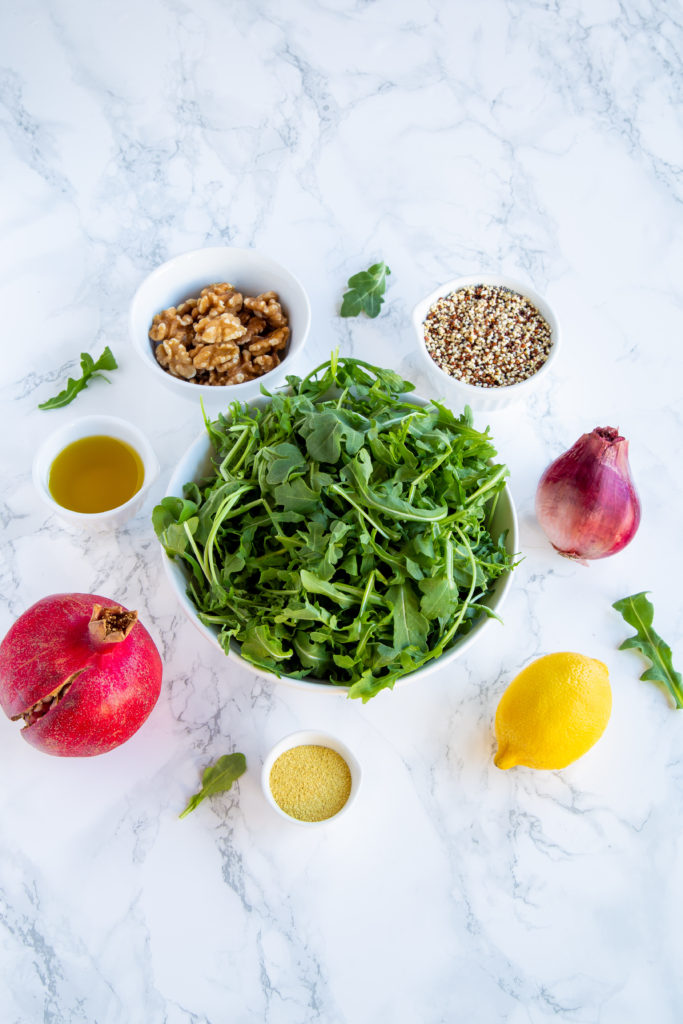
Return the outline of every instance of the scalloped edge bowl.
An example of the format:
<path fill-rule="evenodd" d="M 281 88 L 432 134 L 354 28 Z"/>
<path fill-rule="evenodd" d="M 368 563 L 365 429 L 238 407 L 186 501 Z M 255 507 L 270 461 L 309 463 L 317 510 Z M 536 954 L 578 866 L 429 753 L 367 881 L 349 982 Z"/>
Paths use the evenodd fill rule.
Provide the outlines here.
<path fill-rule="evenodd" d="M 423 369 L 438 394 L 442 395 L 446 401 L 457 406 L 469 405 L 477 411 L 492 411 L 501 409 L 528 396 L 549 375 L 560 349 L 561 333 L 558 319 L 549 302 L 528 285 L 513 278 L 498 274 L 475 274 L 453 279 L 439 286 L 417 303 L 412 312 L 411 318 L 418 342 L 418 349 Z M 428 353 L 425 342 L 423 325 L 430 308 L 438 299 L 447 296 L 450 292 L 477 284 L 507 288 L 525 297 L 533 304 L 549 325 L 552 339 L 552 346 L 546 361 L 537 372 L 525 380 L 507 387 L 485 388 L 465 383 L 448 374 L 440 368 Z"/>

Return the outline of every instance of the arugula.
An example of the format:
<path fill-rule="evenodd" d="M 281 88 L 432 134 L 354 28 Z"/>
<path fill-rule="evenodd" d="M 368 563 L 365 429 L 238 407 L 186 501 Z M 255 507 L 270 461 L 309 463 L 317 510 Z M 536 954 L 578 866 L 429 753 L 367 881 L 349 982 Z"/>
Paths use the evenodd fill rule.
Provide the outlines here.
<path fill-rule="evenodd" d="M 202 622 L 216 627 L 224 650 L 237 642 L 245 659 L 276 675 L 325 681 L 348 687 L 350 695 L 365 701 L 439 655 L 468 632 L 483 613 L 493 583 L 513 566 L 503 537 L 490 535 L 491 516 L 508 470 L 499 463 L 488 433 L 475 430 L 469 408 L 459 417 L 436 402 L 423 406 L 409 401 L 414 386 L 393 371 L 336 355 L 303 378 L 288 376 L 289 389 L 272 394 L 263 409 L 234 403 L 227 414 L 204 422 L 213 445 L 214 473 L 207 479 L 185 485 L 183 497 L 167 497 L 153 510 L 153 528 L 169 556 L 183 562 L 189 595 Z"/>
<path fill-rule="evenodd" d="M 69 404 L 76 396 L 80 392 L 86 388 L 89 381 L 92 377 L 101 376 L 108 380 L 100 371 L 105 370 L 111 371 L 119 367 L 109 347 L 107 345 L 96 362 L 89 353 L 82 353 L 80 362 L 82 375 L 79 379 L 68 378 L 67 385 L 58 395 L 40 404 L 38 408 L 43 410 L 61 408 Z"/>
<path fill-rule="evenodd" d="M 232 785 L 246 770 L 246 760 L 243 753 L 235 753 L 221 756 L 213 765 L 209 765 L 203 772 L 202 781 L 202 787 L 199 792 L 192 796 L 187 805 L 179 817 L 183 818 L 192 811 L 206 798 L 228 790 Z"/>
<path fill-rule="evenodd" d="M 671 649 L 653 629 L 654 609 L 652 603 L 647 599 L 646 592 L 640 592 L 615 602 L 612 607 L 621 614 L 626 622 L 637 630 L 636 635 L 628 638 L 620 645 L 619 650 L 638 649 L 652 662 L 651 667 L 642 674 L 640 679 L 646 681 L 655 681 L 663 684 L 673 699 L 677 709 L 683 709 L 683 687 L 681 674 L 674 669 Z"/>
<path fill-rule="evenodd" d="M 389 268 L 383 261 L 369 267 L 367 271 L 363 271 L 349 278 L 348 283 L 349 290 L 344 294 L 340 313 L 341 317 L 356 317 L 362 310 L 371 318 L 377 318 L 384 299 L 384 295 L 386 287 L 386 278 L 391 272 Z"/>

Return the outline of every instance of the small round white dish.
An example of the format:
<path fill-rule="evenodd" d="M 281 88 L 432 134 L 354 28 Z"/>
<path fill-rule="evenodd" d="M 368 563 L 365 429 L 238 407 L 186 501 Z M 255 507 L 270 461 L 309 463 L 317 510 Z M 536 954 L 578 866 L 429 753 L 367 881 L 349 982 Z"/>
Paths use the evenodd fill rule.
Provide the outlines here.
<path fill-rule="evenodd" d="M 246 401 L 260 395 L 261 384 L 270 389 L 282 383 L 303 351 L 309 333 L 311 316 L 309 299 L 299 280 L 282 265 L 254 249 L 223 247 L 210 247 L 182 253 L 155 269 L 140 285 L 132 301 L 129 318 L 129 330 L 134 349 L 156 381 L 177 395 L 198 401 L 200 396 L 208 409 L 226 408 L 231 401 Z M 289 320 L 290 336 L 285 356 L 277 367 L 255 380 L 233 385 L 214 385 L 198 384 L 175 377 L 162 368 L 154 354 L 154 346 L 149 337 L 149 329 L 156 314 L 189 298 L 198 296 L 204 287 L 218 282 L 229 282 L 245 294 L 255 296 L 271 289 L 277 293 Z"/>
<path fill-rule="evenodd" d="M 34 485 L 44 503 L 64 521 L 72 525 L 88 528 L 115 528 L 127 521 L 139 510 L 151 485 L 159 474 L 159 464 L 151 445 L 143 433 L 131 423 L 117 417 L 101 415 L 90 415 L 67 423 L 52 433 L 39 449 L 34 459 L 32 473 Z M 83 438 L 102 435 L 117 438 L 135 449 L 143 463 L 144 475 L 141 487 L 127 502 L 107 511 L 96 513 L 81 513 L 62 507 L 52 496 L 49 489 L 49 479 L 51 466 L 57 455 L 72 443 Z"/>
<path fill-rule="evenodd" d="M 166 492 L 166 496 L 182 496 L 184 485 L 189 482 L 198 482 L 214 472 L 212 465 L 212 446 L 208 436 L 204 430 L 181 458 L 172 472 Z M 170 558 L 162 548 L 161 554 L 168 579 L 179 603 L 188 618 L 199 632 L 217 649 L 223 651 L 218 639 L 219 628 L 201 623 L 196 608 L 186 593 L 187 579 L 181 560 Z M 485 633 L 501 625 L 483 613 L 469 633 L 456 643 L 438 658 L 397 681 L 396 688 L 415 682 L 448 665 L 460 657 Z M 227 656 L 233 661 L 259 675 L 300 690 L 333 693 L 346 697 L 349 688 L 312 678 L 297 679 L 286 676 L 278 676 L 242 658 L 239 644 L 231 640 Z M 492 533 L 497 536 L 506 531 L 506 547 L 511 556 L 517 552 L 518 534 L 517 514 L 507 485 L 499 496 L 492 522 Z M 513 574 L 509 572 L 496 580 L 487 603 L 491 610 L 499 614 L 511 584 Z M 253 407 L 263 407 L 270 401 L 266 396 L 261 397 L 249 404 Z M 426 405 L 426 401 L 410 393 L 410 401 Z"/>
<path fill-rule="evenodd" d="M 313 730 L 303 730 L 291 734 L 279 741 L 268 753 L 264 761 L 261 776 L 262 789 L 267 802 L 280 817 L 295 824 L 309 828 L 323 826 L 338 820 L 348 812 L 357 797 L 361 782 L 362 772 L 360 764 L 348 746 L 330 734 Z M 349 768 L 351 776 L 351 789 L 347 801 L 337 813 L 328 818 L 318 821 L 306 821 L 291 816 L 280 807 L 273 796 L 270 785 L 270 776 L 274 763 L 283 753 L 296 747 L 307 745 L 322 746 L 333 750 L 345 760 Z"/>
<path fill-rule="evenodd" d="M 547 376 L 556 359 L 560 344 L 560 327 L 556 314 L 548 302 L 528 285 L 506 276 L 489 274 L 475 274 L 445 282 L 420 301 L 413 310 L 412 320 L 418 341 L 418 347 L 424 370 L 440 396 L 458 408 L 467 404 L 476 410 L 491 411 L 503 408 L 528 396 Z M 431 307 L 437 300 L 455 291 L 478 284 L 509 289 L 528 299 L 542 315 L 550 327 L 552 342 L 550 353 L 542 367 L 530 377 L 519 383 L 503 387 L 489 388 L 472 385 L 461 381 L 442 370 L 427 352 L 424 334 L 424 322 Z"/>

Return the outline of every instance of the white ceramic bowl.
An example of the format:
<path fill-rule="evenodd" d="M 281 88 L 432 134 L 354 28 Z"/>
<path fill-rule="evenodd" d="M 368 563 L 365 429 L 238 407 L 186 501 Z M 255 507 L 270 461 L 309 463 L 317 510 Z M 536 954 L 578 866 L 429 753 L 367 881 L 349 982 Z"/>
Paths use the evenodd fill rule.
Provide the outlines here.
<path fill-rule="evenodd" d="M 424 371 L 441 397 L 458 408 L 468 404 L 475 410 L 490 411 L 502 408 L 528 396 L 547 376 L 557 356 L 560 343 L 560 329 L 558 320 L 550 304 L 529 286 L 506 276 L 486 274 L 479 274 L 454 279 L 441 285 L 420 301 L 413 310 L 412 318 Z M 543 316 L 551 329 L 552 345 L 549 356 L 539 371 L 525 381 L 505 387 L 486 388 L 465 383 L 441 370 L 428 353 L 425 342 L 423 325 L 430 308 L 439 299 L 459 289 L 478 284 L 507 288 L 527 298 Z"/>
<path fill-rule="evenodd" d="M 303 351 L 310 328 L 310 306 L 307 294 L 298 279 L 280 264 L 255 250 L 225 247 L 211 247 L 184 253 L 159 266 L 140 285 L 132 301 L 129 320 L 130 335 L 135 350 L 156 381 L 178 395 L 199 401 L 200 395 L 206 407 L 213 410 L 224 409 L 234 400 L 247 401 L 261 394 L 261 383 L 270 390 L 284 381 Z M 234 385 L 203 385 L 179 379 L 166 372 L 157 362 L 148 333 L 154 316 L 162 310 L 198 295 L 206 285 L 228 281 L 245 294 L 254 296 L 269 290 L 277 292 L 288 318 L 291 333 L 286 354 L 277 367 L 256 380 Z"/>
<path fill-rule="evenodd" d="M 188 449 L 174 468 L 166 492 L 167 496 L 182 496 L 184 483 L 197 482 L 214 472 L 211 461 L 212 447 L 208 436 L 204 431 Z M 217 649 L 223 651 L 218 639 L 218 628 L 206 625 L 199 620 L 196 608 L 186 593 L 187 578 L 181 560 L 170 559 L 162 548 L 161 552 L 167 576 L 185 614 L 204 637 Z M 470 632 L 438 658 L 412 673 L 399 679 L 396 687 L 423 679 L 431 673 L 446 666 L 459 657 L 487 631 L 500 625 L 483 613 Z M 231 640 L 228 658 L 255 672 L 303 691 L 314 690 L 346 695 L 349 688 L 313 679 L 296 679 L 286 676 L 278 676 L 254 665 L 241 657 L 239 645 Z M 507 530 L 506 548 L 511 555 L 517 551 L 518 526 L 515 508 L 507 486 L 500 494 L 492 523 L 492 534 L 497 535 Z M 512 575 L 509 571 L 495 582 L 488 604 L 498 614 L 511 584 Z M 428 405 L 426 401 L 411 393 L 407 396 L 413 403 Z M 264 407 L 269 400 L 262 396 L 250 405 Z"/>
<path fill-rule="evenodd" d="M 346 814 L 357 797 L 361 782 L 362 772 L 360 764 L 350 749 L 335 737 L 327 733 L 311 730 L 304 730 L 292 734 L 284 738 L 271 749 L 264 760 L 261 776 L 261 785 L 266 800 L 279 816 L 295 824 L 309 828 L 323 826 L 336 821 Z M 302 821 L 287 814 L 275 801 L 270 786 L 270 774 L 275 761 L 288 750 L 301 745 L 315 745 L 327 747 L 339 754 L 348 764 L 351 775 L 351 789 L 347 801 L 338 813 L 329 818 L 319 821 Z"/>
<path fill-rule="evenodd" d="M 91 528 L 117 528 L 138 512 L 145 498 L 147 491 L 158 475 L 159 463 L 151 446 L 144 434 L 132 424 L 117 417 L 101 415 L 90 415 L 67 423 L 52 433 L 38 450 L 33 463 L 33 483 L 44 503 L 64 521 L 76 526 Z M 80 513 L 65 508 L 56 502 L 49 491 L 49 477 L 51 465 L 58 454 L 70 444 L 85 437 L 100 435 L 110 436 L 125 442 L 137 451 L 143 463 L 144 477 L 141 488 L 125 503 L 113 509 L 98 513 Z"/>

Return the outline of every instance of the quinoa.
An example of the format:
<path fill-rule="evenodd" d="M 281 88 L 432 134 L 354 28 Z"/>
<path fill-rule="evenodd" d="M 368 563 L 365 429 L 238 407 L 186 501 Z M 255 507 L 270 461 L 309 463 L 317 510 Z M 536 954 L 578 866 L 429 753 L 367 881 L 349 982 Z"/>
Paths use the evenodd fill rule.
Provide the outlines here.
<path fill-rule="evenodd" d="M 298 820 L 312 822 L 325 820 L 337 814 L 347 802 L 351 789 L 351 773 L 347 762 L 335 751 L 327 747 L 318 745 L 300 745 L 286 751 L 275 760 L 270 773 L 269 784 L 274 800 L 285 813 Z"/>
<path fill-rule="evenodd" d="M 442 371 L 465 383 L 485 388 L 507 387 L 525 380 L 534 375 L 546 361 L 553 345 L 550 326 L 535 306 L 524 296 L 506 287 L 479 284 L 456 290 L 438 299 L 430 308 L 424 322 L 424 335 L 427 352 Z"/>

